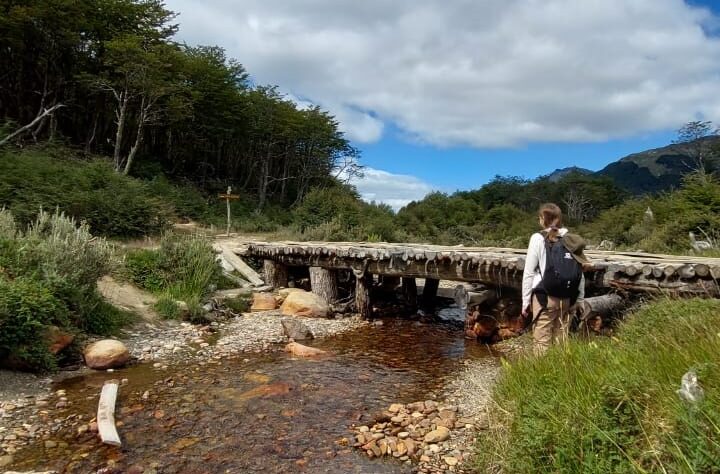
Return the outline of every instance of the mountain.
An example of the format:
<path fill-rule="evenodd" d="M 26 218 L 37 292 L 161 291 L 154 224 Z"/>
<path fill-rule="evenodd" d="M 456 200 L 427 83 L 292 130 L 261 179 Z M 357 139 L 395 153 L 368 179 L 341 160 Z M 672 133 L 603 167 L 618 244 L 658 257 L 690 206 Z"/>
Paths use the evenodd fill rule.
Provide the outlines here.
<path fill-rule="evenodd" d="M 688 143 L 674 144 L 629 155 L 611 164 L 594 174 L 600 176 L 611 177 L 618 186 L 634 194 L 654 193 L 680 186 L 683 176 L 693 171 L 697 166 L 694 158 L 699 150 L 703 150 L 703 154 L 709 155 L 710 150 L 717 150 L 713 157 L 706 159 L 706 166 L 711 169 L 718 169 L 720 162 L 719 154 L 720 148 L 720 136 L 709 136 Z"/>
<path fill-rule="evenodd" d="M 570 167 L 557 169 L 545 177 L 551 182 L 558 182 L 563 178 L 571 174 L 591 175 L 594 174 L 593 171 L 575 166 Z"/>

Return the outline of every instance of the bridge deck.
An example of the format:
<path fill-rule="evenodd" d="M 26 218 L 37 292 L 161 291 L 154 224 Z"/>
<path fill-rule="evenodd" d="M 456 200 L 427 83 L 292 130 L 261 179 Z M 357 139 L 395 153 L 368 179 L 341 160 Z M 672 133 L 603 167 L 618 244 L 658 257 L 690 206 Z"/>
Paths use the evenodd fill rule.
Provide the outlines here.
<path fill-rule="evenodd" d="M 348 242 L 246 242 L 237 252 L 270 261 L 280 265 L 318 267 L 329 269 L 352 269 L 356 275 L 370 274 L 477 282 L 495 286 L 520 288 L 525 260 L 525 249 L 484 247 L 444 246 L 420 244 Z M 618 288 L 636 292 L 663 293 L 679 296 L 698 295 L 720 297 L 720 291 L 717 281 L 720 276 L 720 259 L 699 257 L 623 252 L 589 251 L 585 253 L 593 263 L 593 270 L 586 272 L 587 288 L 598 290 Z"/>

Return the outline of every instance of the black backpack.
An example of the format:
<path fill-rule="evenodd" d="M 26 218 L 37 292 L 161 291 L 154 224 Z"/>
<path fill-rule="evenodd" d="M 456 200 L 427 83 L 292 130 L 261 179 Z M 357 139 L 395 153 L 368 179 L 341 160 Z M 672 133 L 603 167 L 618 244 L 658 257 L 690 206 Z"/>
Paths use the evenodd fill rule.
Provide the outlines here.
<path fill-rule="evenodd" d="M 582 265 L 574 258 L 572 254 L 564 245 L 560 236 L 556 242 L 551 242 L 545 235 L 546 261 L 545 269 L 541 273 L 542 280 L 540 286 L 548 296 L 560 298 L 570 298 L 573 302 L 577 299 L 579 292 L 579 287 L 583 273 Z"/>

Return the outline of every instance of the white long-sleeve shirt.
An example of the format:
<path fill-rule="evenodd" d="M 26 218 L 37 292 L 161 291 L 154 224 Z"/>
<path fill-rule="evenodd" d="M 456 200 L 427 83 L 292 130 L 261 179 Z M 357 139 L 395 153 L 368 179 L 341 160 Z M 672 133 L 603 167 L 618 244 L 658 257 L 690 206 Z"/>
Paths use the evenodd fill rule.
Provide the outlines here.
<path fill-rule="evenodd" d="M 546 268 L 546 258 L 545 237 L 540 233 L 536 233 L 531 236 L 525 263 L 522 286 L 522 308 L 528 308 L 531 303 L 532 292 L 540 283 L 542 279 L 541 272 Z M 585 280 L 583 275 L 580 282 L 578 300 L 584 299 Z M 569 230 L 565 228 L 561 228 L 558 232 L 559 236 L 564 236 Z"/>

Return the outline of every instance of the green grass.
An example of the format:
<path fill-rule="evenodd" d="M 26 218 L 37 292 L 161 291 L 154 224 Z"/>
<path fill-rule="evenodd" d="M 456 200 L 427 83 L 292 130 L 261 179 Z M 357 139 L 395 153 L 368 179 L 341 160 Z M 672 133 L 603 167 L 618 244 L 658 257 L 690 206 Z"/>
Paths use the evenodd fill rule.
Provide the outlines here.
<path fill-rule="evenodd" d="M 564 346 L 551 349 L 544 357 L 522 359 L 506 367 L 494 393 L 495 404 L 491 410 L 491 429 L 480 436 L 476 447 L 478 472 L 532 473 L 540 472 L 591 473 L 663 472 L 673 473 L 720 472 L 720 301 L 695 299 L 681 301 L 661 300 L 648 304 L 629 317 L 615 337 L 591 342 L 573 341 Z M 694 368 L 705 393 L 705 400 L 695 405 L 682 401 L 676 393 L 683 374 Z"/>
<path fill-rule="evenodd" d="M 168 233 L 161 238 L 159 250 L 145 249 L 132 250 L 125 256 L 124 275 L 135 284 L 161 297 L 155 305 L 156 312 L 169 319 L 176 319 L 181 315 L 176 301 L 182 301 L 187 304 L 191 319 L 200 319 L 202 311 L 200 302 L 214 290 L 227 282 L 222 276 L 222 271 L 209 239 L 197 234 L 176 234 Z"/>

